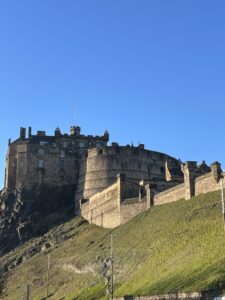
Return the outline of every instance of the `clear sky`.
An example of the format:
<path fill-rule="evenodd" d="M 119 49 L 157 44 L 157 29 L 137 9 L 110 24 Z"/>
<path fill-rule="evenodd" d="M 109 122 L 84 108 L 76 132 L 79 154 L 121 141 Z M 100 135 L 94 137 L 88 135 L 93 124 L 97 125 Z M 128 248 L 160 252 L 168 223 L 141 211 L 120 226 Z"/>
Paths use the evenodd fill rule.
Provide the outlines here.
<path fill-rule="evenodd" d="M 0 187 L 3 187 L 4 164 L 8 138 L 18 138 L 20 126 L 33 126 L 33 131 L 44 129 L 51 135 L 58 124 L 64 133 L 69 131 L 70 125 L 80 125 L 84 134 L 101 134 L 108 128 L 111 137 L 109 141 L 116 141 L 122 144 L 135 143 L 144 143 L 147 148 L 164 152 L 183 160 L 195 160 L 199 162 L 204 159 L 209 163 L 218 160 L 225 166 L 225 0 L 111 0 L 26 0 L 0 0 L 0 166 Z"/>

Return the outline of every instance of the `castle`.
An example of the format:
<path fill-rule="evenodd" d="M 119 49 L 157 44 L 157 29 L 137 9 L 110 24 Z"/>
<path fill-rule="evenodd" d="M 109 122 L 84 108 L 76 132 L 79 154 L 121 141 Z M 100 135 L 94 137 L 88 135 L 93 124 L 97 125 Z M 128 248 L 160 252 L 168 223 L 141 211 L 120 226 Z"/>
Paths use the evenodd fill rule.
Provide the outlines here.
<path fill-rule="evenodd" d="M 25 128 L 20 128 L 20 137 L 13 142 L 9 140 L 6 160 L 5 179 L 5 189 L 19 190 L 23 189 L 30 190 L 34 187 L 45 185 L 52 187 L 74 186 L 74 200 L 75 214 L 81 215 L 90 222 L 105 227 L 112 228 L 126 222 L 136 215 L 152 206 L 174 201 L 184 198 L 188 200 L 195 195 L 213 190 L 219 189 L 223 175 L 220 164 L 216 162 L 209 167 L 205 162 L 199 165 L 195 162 L 188 162 L 184 163 L 166 154 L 154 151 L 146 150 L 142 143 L 137 148 L 132 145 L 120 146 L 115 142 L 108 146 L 109 134 L 106 130 L 102 136 L 82 135 L 80 126 L 72 126 L 69 134 L 62 134 L 58 126 L 53 136 L 46 135 L 45 131 L 38 131 L 37 134 L 32 134 L 32 128 L 28 127 L 28 137 Z"/>

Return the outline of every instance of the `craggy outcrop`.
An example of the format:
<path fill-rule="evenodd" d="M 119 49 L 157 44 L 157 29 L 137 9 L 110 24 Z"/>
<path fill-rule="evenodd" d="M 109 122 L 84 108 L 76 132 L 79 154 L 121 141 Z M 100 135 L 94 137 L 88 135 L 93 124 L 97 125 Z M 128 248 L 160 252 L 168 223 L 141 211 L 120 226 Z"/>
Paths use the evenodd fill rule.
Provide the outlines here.
<path fill-rule="evenodd" d="M 30 190 L 20 189 L 5 189 L 0 192 L 0 255 L 9 251 L 32 237 L 44 234 L 51 227 L 65 221 L 73 215 L 74 211 L 74 186 L 72 185 L 58 187 L 43 185 Z"/>

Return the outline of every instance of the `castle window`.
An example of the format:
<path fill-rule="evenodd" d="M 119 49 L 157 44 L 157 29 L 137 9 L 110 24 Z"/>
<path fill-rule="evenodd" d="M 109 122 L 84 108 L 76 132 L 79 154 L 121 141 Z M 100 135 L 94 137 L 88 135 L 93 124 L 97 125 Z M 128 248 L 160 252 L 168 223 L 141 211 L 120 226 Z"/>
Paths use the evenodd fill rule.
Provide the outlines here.
<path fill-rule="evenodd" d="M 67 142 L 64 142 L 63 145 L 64 148 L 68 147 L 67 146 Z"/>
<path fill-rule="evenodd" d="M 64 158 L 65 156 L 65 151 L 62 150 L 60 153 L 60 158 Z"/>
<path fill-rule="evenodd" d="M 60 170 L 64 170 L 64 159 L 60 159 Z"/>
<path fill-rule="evenodd" d="M 38 162 L 38 166 L 39 168 L 43 168 L 44 166 L 44 161 L 43 160 L 39 160 Z"/>
<path fill-rule="evenodd" d="M 80 142 L 79 145 L 80 148 L 84 148 L 85 147 L 85 143 L 84 142 Z"/>
<path fill-rule="evenodd" d="M 39 156 L 44 156 L 45 153 L 44 149 L 41 148 L 38 150 Z"/>
<path fill-rule="evenodd" d="M 161 169 L 161 173 L 165 174 L 165 168 L 163 167 L 161 167 L 160 171 Z"/>
<path fill-rule="evenodd" d="M 101 145 L 98 141 L 96 144 L 96 147 L 101 147 Z"/>
<path fill-rule="evenodd" d="M 141 168 L 141 164 L 142 163 L 138 162 L 138 167 L 140 171 Z"/>
<path fill-rule="evenodd" d="M 103 149 L 100 149 L 98 152 L 99 155 L 102 155 L 103 153 Z"/>

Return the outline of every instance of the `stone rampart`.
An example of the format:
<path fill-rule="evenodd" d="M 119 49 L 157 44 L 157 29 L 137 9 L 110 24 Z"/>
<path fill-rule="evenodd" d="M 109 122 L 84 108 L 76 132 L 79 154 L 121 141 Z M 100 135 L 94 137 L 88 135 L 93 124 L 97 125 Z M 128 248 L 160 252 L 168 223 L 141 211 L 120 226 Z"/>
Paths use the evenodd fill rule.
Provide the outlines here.
<path fill-rule="evenodd" d="M 154 205 L 158 205 L 171 202 L 177 201 L 183 198 L 184 198 L 185 194 L 185 188 L 184 184 L 180 184 L 176 186 L 166 190 L 162 192 L 155 195 L 154 198 Z"/>
<path fill-rule="evenodd" d="M 123 224 L 127 222 L 140 213 L 147 209 L 146 203 L 146 199 L 145 201 L 143 201 L 131 204 L 125 205 L 121 205 L 120 212 L 120 220 L 121 224 Z"/>
<path fill-rule="evenodd" d="M 218 174 L 212 171 L 205 174 L 194 179 L 192 183 L 189 179 L 189 178 L 182 184 L 177 185 L 162 192 L 154 195 L 153 196 L 152 202 L 156 205 L 177 201 L 181 199 L 185 199 L 187 200 L 191 198 L 187 198 L 187 189 L 190 190 L 190 186 L 192 185 L 193 192 L 192 196 L 196 196 L 200 194 L 218 190 L 221 189 L 221 182 L 222 178 L 225 178 L 225 173 L 221 173 L 220 171 L 220 167 L 219 166 L 218 173 Z"/>
<path fill-rule="evenodd" d="M 117 227 L 120 223 L 120 183 L 118 179 L 117 182 L 113 184 L 101 192 L 99 192 L 93 196 L 86 202 L 81 205 L 81 215 L 92 224 L 95 224 L 106 228 L 110 228 Z"/>
<path fill-rule="evenodd" d="M 117 181 L 102 191 L 97 193 L 93 196 L 86 200 L 85 199 L 81 200 L 81 216 L 90 222 L 88 223 L 95 224 L 107 228 L 113 228 L 119 226 L 119 225 L 128 221 L 135 216 L 143 211 L 147 209 L 147 205 L 146 198 L 144 198 L 140 201 L 138 197 L 132 198 L 133 202 L 126 201 L 125 196 L 132 194 L 133 190 L 133 183 L 126 180 L 124 175 L 120 174 L 117 177 Z M 139 190 L 136 184 L 135 185 L 137 193 Z"/>
<path fill-rule="evenodd" d="M 180 168 L 180 163 L 175 159 L 165 154 L 136 147 L 107 146 L 109 147 L 92 148 L 88 150 L 87 154 L 83 155 L 80 164 L 80 177 L 77 189 L 76 201 L 80 197 L 80 193 L 83 189 L 83 194 L 84 198 L 90 198 L 90 197 L 106 188 L 113 183 L 116 179 L 117 174 L 122 173 L 126 175 L 126 180 L 138 185 L 142 179 L 146 182 L 153 181 L 165 181 L 165 169 L 166 161 L 170 160 L 172 164 L 176 167 L 179 172 Z M 130 194 L 134 194 L 132 190 Z"/>
<path fill-rule="evenodd" d="M 212 175 L 212 173 L 208 173 L 208 174 L 198 177 L 195 180 L 195 195 L 201 194 L 202 193 L 206 193 L 212 191 L 218 190 L 221 189 L 221 178 L 219 181 L 215 180 L 215 179 Z M 225 173 L 223 173 L 224 179 L 225 177 Z"/>

